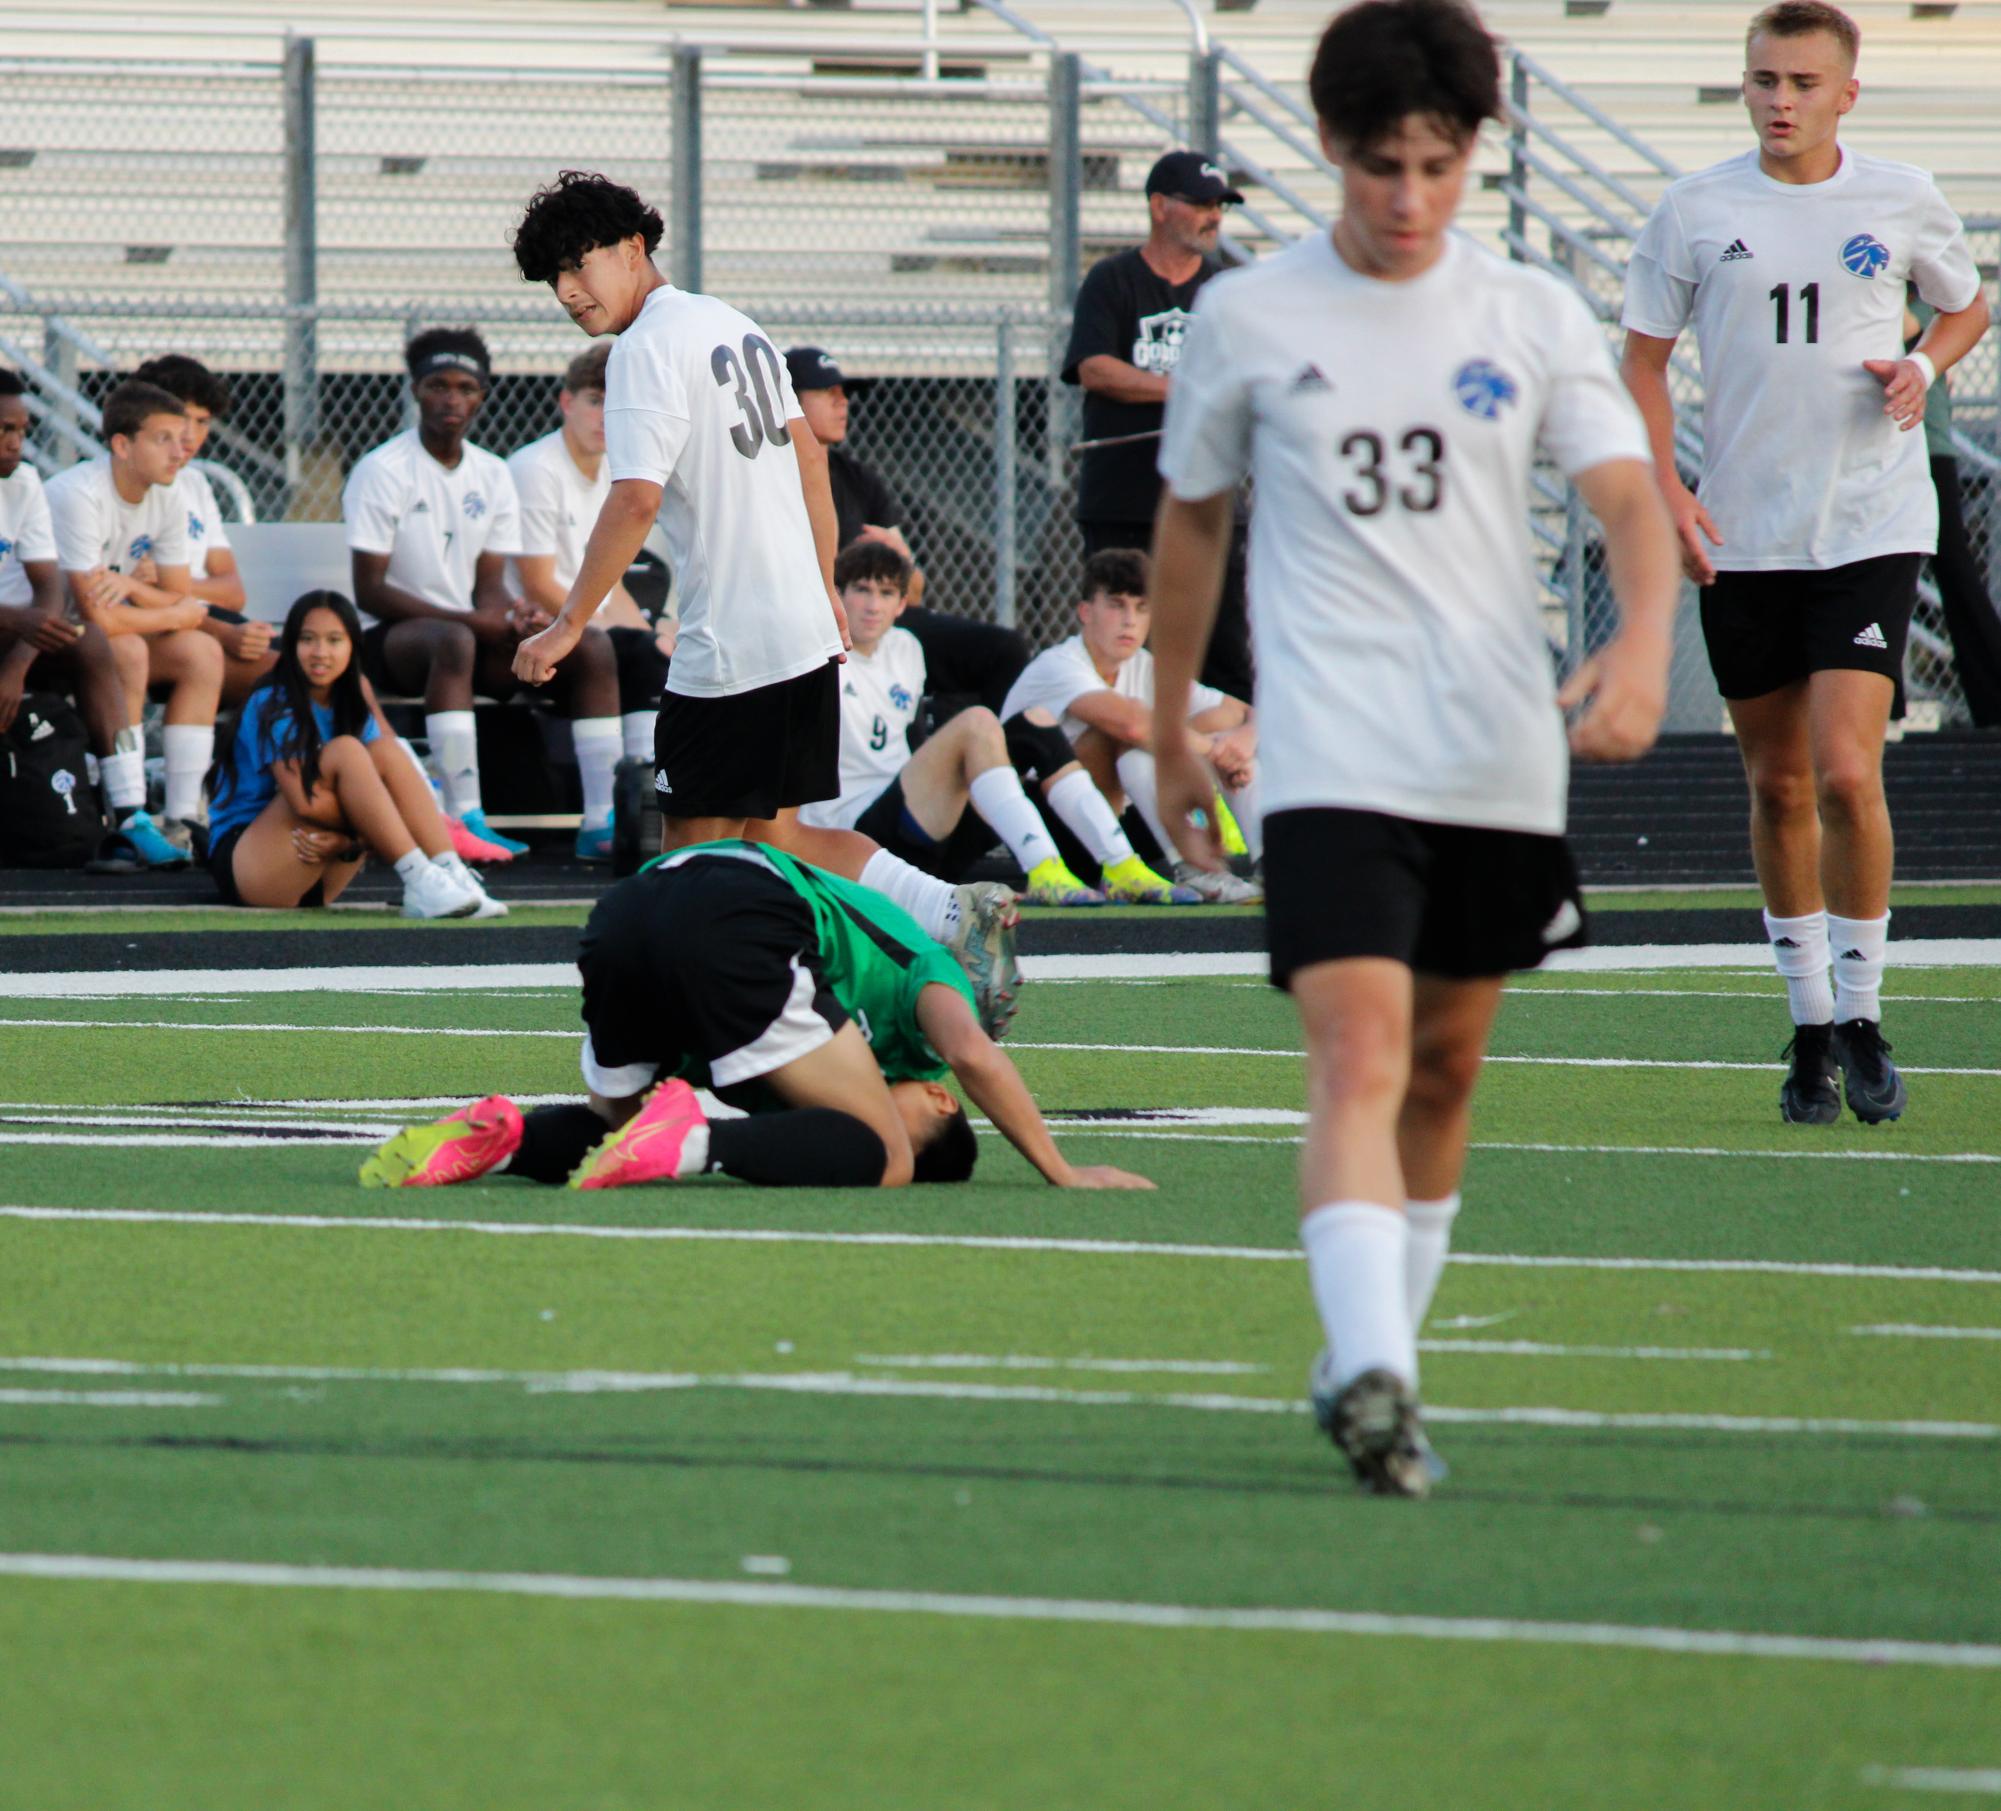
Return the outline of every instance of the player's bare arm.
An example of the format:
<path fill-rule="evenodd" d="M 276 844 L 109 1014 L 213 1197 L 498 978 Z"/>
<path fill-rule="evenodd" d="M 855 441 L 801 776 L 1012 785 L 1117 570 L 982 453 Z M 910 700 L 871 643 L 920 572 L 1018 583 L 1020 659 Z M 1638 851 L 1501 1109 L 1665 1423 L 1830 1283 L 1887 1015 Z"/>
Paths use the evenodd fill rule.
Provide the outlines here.
<path fill-rule="evenodd" d="M 1706 546 L 1723 546 L 1723 536 L 1703 504 L 1680 480 L 1674 448 L 1674 407 L 1668 384 L 1669 361 L 1677 342 L 1628 330 L 1620 373 L 1640 412 L 1648 434 L 1654 465 L 1654 475 L 1679 544 L 1682 568 L 1693 582 L 1706 586 L 1714 580 L 1716 569 Z"/>
<path fill-rule="evenodd" d="M 1605 530 L 1608 569 L 1621 617 L 1621 628 L 1611 643 L 1580 666 L 1558 697 L 1562 709 L 1583 708 L 1569 735 L 1573 754 L 1587 761 L 1635 760 L 1653 745 L 1666 705 L 1673 622 L 1680 588 L 1674 530 L 1650 470 L 1639 460 L 1612 460 L 1576 474 L 1573 482 Z"/>
<path fill-rule="evenodd" d="M 1113 401 L 1131 404 L 1160 404 L 1166 402 L 1171 381 L 1167 374 L 1145 371 L 1115 355 L 1101 353 L 1088 356 L 1077 365 L 1078 384 L 1087 391 L 1102 395 Z"/>
<path fill-rule="evenodd" d="M 492 645 L 504 645 L 514 639 L 518 633 L 516 612 L 520 601 L 507 581 L 507 556 L 491 551 L 481 552 L 476 562 L 472 594 L 473 610 L 468 622 L 477 639 Z"/>
<path fill-rule="evenodd" d="M 157 584 L 147 584 L 132 577 L 103 568 L 67 574 L 80 610 L 108 636 L 155 635 L 200 627 L 207 621 L 207 606 L 184 592 L 171 589 L 174 579 L 189 580 L 187 567 L 166 568 Z"/>
<path fill-rule="evenodd" d="M 1990 308 L 1983 290 L 1966 310 L 1936 314 L 1910 352 L 1895 360 L 1864 360 L 1864 368 L 1884 386 L 1884 411 L 1895 419 L 1900 431 L 1912 431 L 1923 419 L 1926 392 L 1979 341 L 1990 324 Z"/>
<path fill-rule="evenodd" d="M 560 663 L 576 646 L 606 595 L 622 582 L 623 576 L 643 547 L 658 513 L 663 487 L 648 479 L 627 478 L 614 481 L 588 540 L 578 574 L 553 623 L 520 643 L 514 655 L 514 675 L 529 684 L 545 684 Z"/>
<path fill-rule="evenodd" d="M 1188 719 L 1191 692 L 1215 619 L 1232 527 L 1233 493 L 1226 491 L 1195 501 L 1164 495 L 1156 521 L 1153 555 L 1152 624 L 1151 644 L 1154 657 L 1154 702 L 1150 732 L 1155 745 L 1157 803 L 1163 821 L 1184 858 L 1213 871 L 1224 868 L 1220 834 L 1208 808 L 1214 792 L 1210 773 L 1182 733 Z"/>
<path fill-rule="evenodd" d="M 1155 1186 L 1149 1179 L 1109 1166 L 1074 1166 L 1061 1154 L 1016 1067 L 979 1024 L 965 998 L 952 988 L 931 984 L 920 993 L 916 1009 L 917 1024 L 970 1099 L 1049 1183 L 1058 1187 L 1148 1189 Z"/>
<path fill-rule="evenodd" d="M 833 580 L 833 567 L 838 548 L 839 532 L 825 450 L 802 415 L 790 419 L 787 424 L 800 475 L 800 483 L 813 533 L 815 548 L 839 638 L 844 649 L 852 649 L 853 642 L 846 614 Z"/>
<path fill-rule="evenodd" d="M 357 608 L 384 621 L 429 620 L 461 622 L 466 613 L 443 608 L 390 583 L 387 576 L 391 554 L 351 550 L 351 571 Z"/>

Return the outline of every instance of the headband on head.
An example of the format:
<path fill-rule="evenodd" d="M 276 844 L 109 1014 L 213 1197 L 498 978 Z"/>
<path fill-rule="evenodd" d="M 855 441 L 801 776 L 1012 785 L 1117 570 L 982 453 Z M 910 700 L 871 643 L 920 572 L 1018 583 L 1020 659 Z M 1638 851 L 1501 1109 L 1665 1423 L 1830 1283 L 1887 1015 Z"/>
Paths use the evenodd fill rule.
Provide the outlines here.
<path fill-rule="evenodd" d="M 489 380 L 488 367 L 474 356 L 461 351 L 441 349 L 429 353 L 419 360 L 413 371 L 413 381 L 419 381 L 442 370 L 458 370 L 472 374 L 485 388 Z"/>

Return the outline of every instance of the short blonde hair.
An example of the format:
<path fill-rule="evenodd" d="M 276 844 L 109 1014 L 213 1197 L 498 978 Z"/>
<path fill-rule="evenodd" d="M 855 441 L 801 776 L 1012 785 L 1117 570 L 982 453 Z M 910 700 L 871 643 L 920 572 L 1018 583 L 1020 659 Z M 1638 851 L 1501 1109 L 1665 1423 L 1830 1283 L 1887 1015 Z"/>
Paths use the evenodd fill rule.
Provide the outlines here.
<path fill-rule="evenodd" d="M 1816 32 L 1826 32 L 1839 42 L 1852 68 L 1858 58 L 1860 33 L 1857 24 L 1850 16 L 1825 0 L 1776 0 L 1753 17 L 1747 30 L 1746 49 L 1747 59 L 1751 42 L 1762 33 L 1782 38 L 1800 37 Z"/>

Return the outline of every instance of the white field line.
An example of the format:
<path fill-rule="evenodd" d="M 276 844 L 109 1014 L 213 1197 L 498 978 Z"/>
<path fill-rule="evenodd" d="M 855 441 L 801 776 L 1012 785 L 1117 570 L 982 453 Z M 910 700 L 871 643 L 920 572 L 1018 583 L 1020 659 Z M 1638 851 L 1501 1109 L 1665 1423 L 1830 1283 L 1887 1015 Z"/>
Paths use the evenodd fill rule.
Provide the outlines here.
<path fill-rule="evenodd" d="M 1112 1257 L 1165 1257 L 1228 1261 L 1295 1263 L 1303 1256 L 1296 1247 L 1235 1246 L 1125 1240 L 994 1235 L 575 1223 L 507 1222 L 369 1215 L 339 1216 L 196 1210 L 99 1208 L 0 1204 L 0 1218 L 26 1221 L 252 1227 L 308 1231 L 456 1233 L 506 1237 L 549 1237 L 626 1241 L 703 1242 L 954 1249 Z M 1849 1264 L 1833 1262 L 1469 1253 L 1454 1251 L 1448 1262 L 1472 1266 L 1653 1272 L 1763 1274 L 1870 1280 L 2001 1285 L 2001 1271 Z"/>
<path fill-rule="evenodd" d="M 1418 1349 L 1426 1353 L 1532 1357 L 1599 1358 L 1651 1361 L 1755 1362 L 1773 1358 L 1772 1351 L 1763 1349 L 1574 1345 L 1515 1340 L 1449 1339 L 1419 1340 Z"/>
<path fill-rule="evenodd" d="M 958 1617 L 996 1620 L 1496 1643 L 1525 1643 L 1717 1657 L 1840 1662 L 1969 1670 L 2001 1670 L 2001 1645 L 1808 1636 L 1636 1625 L 1544 1622 L 1502 1618 L 1448 1618 L 1286 1607 L 1250 1608 L 847 1588 L 750 1581 L 308 1566 L 214 1560 L 176 1560 L 14 1553 L 0 1555 L 0 1574 L 46 1580 L 113 1582 L 165 1585 L 473 1593 L 569 1600 L 599 1600 Z"/>
<path fill-rule="evenodd" d="M 1941 1340 L 1982 1341 L 2001 1341 L 2001 1327 L 1960 1327 L 1908 1324 L 1855 1325 L 1849 1329 L 1851 1335 Z"/>
<path fill-rule="evenodd" d="M 1598 987 L 1561 984 L 1512 984 L 1502 990 L 1510 997 L 1573 996 L 1616 998 L 1652 997 L 1733 999 L 1771 1003 L 1776 996 L 1773 986 L 1747 986 L 1727 989 Z M 1992 1006 L 2001 1003 L 1991 996 L 1908 995 L 1885 993 L 1879 997 L 1886 1003 L 1919 1005 L 1940 1004 L 1976 1004 Z"/>
<path fill-rule="evenodd" d="M 859 1365 L 895 1369 L 980 1369 L 1010 1371 L 1078 1371 L 1114 1374 L 1173 1374 L 1239 1376 L 1267 1374 L 1272 1367 L 1243 1362 L 1059 1357 L 1013 1354 L 923 1354 L 879 1355 L 857 1354 L 853 1361 Z"/>
<path fill-rule="evenodd" d="M 319 1120 L 300 1114 L 246 1120 L 244 1115 L 224 1116 L 190 1113 L 175 1107 L 137 1107 L 123 1110 L 91 1108 L 39 1106 L 31 1109 L 0 1105 L 0 1119 L 11 1125 L 45 1124 L 65 1128 L 161 1129 L 188 1128 L 227 1130 L 253 1123 L 269 1125 L 275 1131 L 321 1132 L 386 1137 L 402 1129 L 400 1124 L 351 1119 Z"/>
<path fill-rule="evenodd" d="M 0 1388 L 0 1406 L 74 1406 L 104 1408 L 177 1408 L 215 1406 L 225 1400 L 219 1395 L 192 1392 L 43 1390 L 20 1388 Z"/>
<path fill-rule="evenodd" d="M 576 1042 L 582 1037 L 579 1030 L 507 1029 L 378 1025 L 314 1025 L 298 1023 L 255 1023 L 62 1019 L 0 1017 L 0 1031 L 12 1027 L 90 1029 L 125 1031 L 136 1029 L 211 1032 L 339 1034 L 472 1038 L 563 1038 Z"/>
<path fill-rule="evenodd" d="M 522 988 L 574 988 L 577 977 L 572 963 L 293 967 L 250 972 L 235 969 L 127 971 L 0 975 L 0 998 L 134 998 L 171 993 L 268 994 L 390 990 L 430 993 Z M 1027 979 L 1055 980 L 1214 978 L 1264 974 L 1267 960 L 1260 951 L 1215 953 L 1029 957 L 1023 963 Z M 1764 970 L 1771 960 L 1767 944 L 1735 944 L 1614 946 L 1556 953 L 1546 965 L 1546 971 L 1595 973 L 1693 969 Z M 2001 966 L 2001 939 L 1906 939 L 1893 944 L 1891 960 L 1899 967 Z"/>
<path fill-rule="evenodd" d="M 1483 1058 L 1485 1064 L 1603 1069 L 1698 1070 L 1758 1072 L 1784 1072 L 1784 1062 L 1742 1062 L 1711 1060 L 1610 1057 L 1576 1057 L 1490 1053 Z M 1289 1057 L 1304 1061 L 1304 1051 L 1277 1048 L 1057 1042 L 1009 1040 L 1008 1050 L 1043 1050 L 1121 1054 L 1204 1055 L 1239 1057 Z M 1909 1074 L 2001 1077 L 2001 1067 L 1921 1067 L 1900 1065 L 1901 1073 Z"/>
<path fill-rule="evenodd" d="M 1309 1411 L 1304 1399 L 1212 1392 L 1153 1392 L 862 1376 L 847 1371 L 718 1373 L 587 1370 L 547 1373 L 456 1369 L 398 1370 L 319 1366 L 147 1364 L 106 1372 L 108 1361 L 20 1359 L 6 1361 L 9 1369 L 60 1374 L 59 1367 L 73 1364 L 85 1374 L 239 1378 L 252 1381 L 417 1383 L 479 1386 L 509 1383 L 537 1395 L 633 1394 L 718 1391 L 845 1398 L 986 1402 L 1090 1408 L 1145 1408 L 1214 1413 L 1295 1416 Z M 1427 1404 L 1424 1417 L 1435 1424 L 1723 1434 L 1864 1437 L 1967 1441 L 2001 1441 L 2001 1426 L 1992 1423 L 1687 1413 L 1609 1412 L 1528 1405 L 1478 1409 Z"/>
<path fill-rule="evenodd" d="M 248 1134 L 217 1133 L 198 1137 L 163 1134 L 103 1132 L 82 1133 L 18 1131 L 0 1128 L 0 1146 L 59 1146 L 75 1148 L 158 1148 L 236 1150 L 269 1149 L 276 1147 L 357 1147 L 369 1140 L 351 1133 L 336 1135 L 318 1134 L 278 1138 Z"/>
<path fill-rule="evenodd" d="M 2001 1796 L 2001 1768 L 1967 1769 L 1922 1766 L 1910 1767 L 1877 1767 L 1866 1768 L 1861 1775 L 1864 1783 L 1899 1790 L 1982 1796 Z"/>

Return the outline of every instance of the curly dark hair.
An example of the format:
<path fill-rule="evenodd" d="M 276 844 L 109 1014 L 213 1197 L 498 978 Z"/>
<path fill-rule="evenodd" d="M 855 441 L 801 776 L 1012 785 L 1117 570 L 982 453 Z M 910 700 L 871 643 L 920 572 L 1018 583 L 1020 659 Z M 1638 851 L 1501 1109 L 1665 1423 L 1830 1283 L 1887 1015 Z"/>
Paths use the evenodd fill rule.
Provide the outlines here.
<path fill-rule="evenodd" d="M 1363 0 L 1335 16 L 1321 37 L 1309 72 L 1308 88 L 1316 113 L 1333 137 L 1349 147 L 1364 148 L 1380 141 L 1409 116 L 1424 118 L 1461 143 L 1471 139 L 1484 121 L 1502 115 L 1499 64 L 1495 43 L 1471 8 L 1460 0 Z"/>
<path fill-rule="evenodd" d="M 154 385 L 175 396 L 183 402 L 208 411 L 213 418 L 220 420 L 229 415 L 232 399 L 227 383 L 197 359 L 184 354 L 167 354 L 150 359 L 139 365 L 133 374 L 137 379 Z"/>
<path fill-rule="evenodd" d="M 555 182 L 535 192 L 510 240 L 520 272 L 526 282 L 551 284 L 561 270 L 577 266 L 588 252 L 639 234 L 649 257 L 656 251 L 664 231 L 663 217 L 634 191 L 600 174 L 572 169 L 559 172 Z"/>
<path fill-rule="evenodd" d="M 833 577 L 837 592 L 857 583 L 885 581 L 893 584 L 900 593 L 907 592 L 911 575 L 910 564 L 896 547 L 885 542 L 859 537 L 840 549 L 835 562 Z"/>

